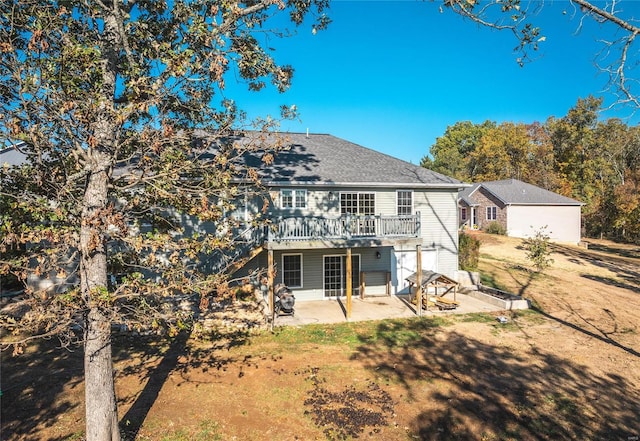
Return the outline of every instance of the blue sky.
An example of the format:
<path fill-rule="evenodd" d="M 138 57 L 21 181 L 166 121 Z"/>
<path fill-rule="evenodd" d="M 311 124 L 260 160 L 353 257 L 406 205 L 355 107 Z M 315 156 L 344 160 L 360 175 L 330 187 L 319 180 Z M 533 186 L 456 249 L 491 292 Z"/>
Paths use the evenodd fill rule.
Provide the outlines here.
<path fill-rule="evenodd" d="M 546 38 L 534 61 L 520 68 L 513 50 L 517 43 L 512 34 L 483 28 L 448 11 L 439 13 L 440 1 L 333 1 L 328 12 L 332 22 L 328 29 L 313 35 L 308 27 L 299 28 L 297 36 L 283 40 L 271 39 L 269 43 L 278 62 L 293 65 L 295 73 L 291 89 L 282 95 L 271 89 L 257 93 L 244 92 L 233 86 L 225 92 L 251 115 L 277 115 L 280 104 L 296 104 L 302 121 L 284 123 L 282 129 L 292 131 L 331 134 L 417 164 L 450 124 L 467 120 L 479 123 L 485 120 L 523 122 L 545 121 L 549 116 L 562 117 L 578 100 L 592 94 L 600 97 L 608 78 L 594 67 L 594 57 L 601 47 L 595 40 L 607 35 L 610 29 L 590 22 L 577 34 L 578 22 L 570 3 L 565 0 L 546 1 L 543 10 L 534 20 Z M 621 3 L 626 15 L 640 17 L 640 2 L 629 1 Z M 617 116 L 610 112 L 603 117 Z"/>

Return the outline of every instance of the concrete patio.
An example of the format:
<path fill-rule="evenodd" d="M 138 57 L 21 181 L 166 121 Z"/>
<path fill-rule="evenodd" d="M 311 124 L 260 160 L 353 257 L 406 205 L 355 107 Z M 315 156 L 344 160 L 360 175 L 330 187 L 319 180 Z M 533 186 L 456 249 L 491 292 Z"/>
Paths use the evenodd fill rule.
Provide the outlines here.
<path fill-rule="evenodd" d="M 275 320 L 275 326 L 294 326 L 318 323 L 333 323 L 388 319 L 395 318 L 408 318 L 417 316 L 416 306 L 410 303 L 408 296 L 373 296 L 362 299 L 354 297 L 352 301 L 352 314 L 350 320 L 346 319 L 346 298 L 315 301 L 305 301 L 297 302 L 295 306 L 295 314 L 291 316 L 278 316 Z M 503 310 L 498 307 L 474 298 L 464 294 L 457 294 L 456 299 L 461 304 L 454 310 L 442 311 L 432 306 L 429 311 L 423 310 L 423 316 L 433 316 L 479 312 L 493 312 Z"/>

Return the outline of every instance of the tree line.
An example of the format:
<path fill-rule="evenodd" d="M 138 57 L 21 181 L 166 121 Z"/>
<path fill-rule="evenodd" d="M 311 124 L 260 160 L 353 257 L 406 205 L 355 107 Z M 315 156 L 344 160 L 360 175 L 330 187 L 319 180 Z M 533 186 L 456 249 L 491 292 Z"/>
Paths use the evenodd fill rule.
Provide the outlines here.
<path fill-rule="evenodd" d="M 421 161 L 422 166 L 467 182 L 478 182 L 515 178 L 583 202 L 583 232 L 589 237 L 597 237 L 634 242 L 640 242 L 640 127 L 616 118 L 601 120 L 597 117 L 602 109 L 602 99 L 590 96 L 581 99 L 562 118 L 550 117 L 545 122 L 523 123 L 486 121 L 480 124 L 465 121 L 449 126 Z"/>

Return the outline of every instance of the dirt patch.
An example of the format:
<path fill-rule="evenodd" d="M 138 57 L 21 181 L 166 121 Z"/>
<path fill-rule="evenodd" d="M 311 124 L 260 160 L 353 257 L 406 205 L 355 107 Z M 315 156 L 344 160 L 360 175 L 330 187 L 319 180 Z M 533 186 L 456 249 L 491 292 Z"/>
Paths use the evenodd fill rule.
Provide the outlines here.
<path fill-rule="evenodd" d="M 481 234 L 481 271 L 501 288 L 533 300 L 536 312 L 498 313 L 509 318 L 503 325 L 491 315 L 450 316 L 445 319 L 416 319 L 308 327 L 306 334 L 317 338 L 295 339 L 295 332 L 253 337 L 241 329 L 214 343 L 176 338 L 171 344 L 145 343 L 138 338 L 117 337 L 115 359 L 119 409 L 125 439 L 148 440 L 218 439 L 241 440 L 383 439 L 388 440 L 563 440 L 586 439 L 630 440 L 640 436 L 640 260 L 632 247 L 597 240 L 587 249 L 568 246 L 554 246 L 554 265 L 542 276 L 531 271 L 519 240 Z M 52 340 L 30 348 L 18 359 L 2 353 L 2 440 L 81 440 L 84 428 L 82 353 L 59 350 Z"/>

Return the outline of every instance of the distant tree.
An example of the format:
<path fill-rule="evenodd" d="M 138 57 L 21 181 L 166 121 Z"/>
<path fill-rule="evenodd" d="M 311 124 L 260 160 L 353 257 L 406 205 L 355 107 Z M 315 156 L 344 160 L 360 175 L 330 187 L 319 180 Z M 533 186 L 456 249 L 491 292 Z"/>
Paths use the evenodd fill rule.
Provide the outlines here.
<path fill-rule="evenodd" d="M 530 144 L 530 152 L 527 160 L 527 171 L 522 180 L 545 189 L 556 192 L 560 188 L 560 183 L 555 168 L 555 158 L 549 132 L 547 126 L 538 122 L 534 122 L 526 126 Z"/>
<path fill-rule="evenodd" d="M 470 155 L 476 148 L 484 133 L 491 128 L 495 127 L 495 123 L 488 121 L 481 124 L 474 124 L 468 121 L 463 121 L 448 127 L 442 137 L 438 137 L 435 144 L 430 148 L 430 155 L 423 157 L 420 165 L 434 171 L 448 175 L 463 181 L 470 181 L 472 178 L 472 172 L 470 160 Z"/>
<path fill-rule="evenodd" d="M 545 226 L 535 231 L 534 235 L 524 240 L 524 247 L 527 252 L 526 257 L 534 266 L 538 272 L 542 272 L 553 264 L 554 260 L 550 256 L 552 252 L 550 241 L 550 237 L 546 230 L 547 226 Z"/>
<path fill-rule="evenodd" d="M 514 178 L 515 179 L 523 179 L 528 173 L 528 160 L 532 148 L 526 128 L 523 124 L 517 124 L 505 122 L 484 132 L 474 151 L 469 154 L 470 167 L 472 171 L 472 180 L 476 182 Z"/>
<path fill-rule="evenodd" d="M 0 1 L 0 138 L 22 141 L 28 165 L 1 169 L 0 272 L 16 274 L 20 279 L 43 276 L 69 281 L 72 287 L 60 294 L 27 290 L 25 304 L 31 311 L 20 318 L 3 317 L 3 328 L 33 335 L 58 335 L 75 338 L 74 328 L 81 327 L 85 350 L 86 440 L 91 441 L 120 439 L 111 354 L 111 322 L 119 321 L 133 327 L 166 325 L 172 333 L 184 326 L 186 317 L 163 310 L 163 298 L 181 293 L 199 293 L 204 297 L 223 284 L 225 275 L 209 275 L 193 262 L 199 257 L 233 246 L 232 227 L 222 215 L 234 209 L 235 179 L 255 188 L 260 185 L 256 172 L 237 159 L 249 150 L 268 163 L 279 146 L 260 139 L 248 145 L 234 142 L 233 129 L 249 126 L 235 102 L 224 94 L 225 82 L 237 78 L 257 92 L 270 82 L 281 92 L 290 86 L 293 67 L 277 65 L 265 44 L 272 35 L 265 26 L 275 13 L 288 13 L 293 26 L 300 25 L 308 14 L 317 16 L 312 29 L 323 29 L 329 21 L 323 14 L 329 0 L 297 0 L 230 2 L 219 0 L 125 1 L 48 0 Z M 198 234 L 180 221 L 188 218 L 217 225 L 217 234 Z M 257 130 L 270 130 L 275 122 L 269 117 L 250 125 Z M 110 284 L 108 274 L 116 269 L 126 275 L 118 286 Z M 17 351 L 29 337 L 14 342 Z M 23 253 L 6 253 L 22 246 Z M 291 109 L 284 107 L 284 116 L 291 116 Z"/>

